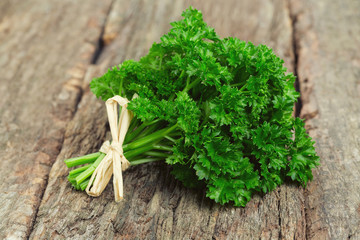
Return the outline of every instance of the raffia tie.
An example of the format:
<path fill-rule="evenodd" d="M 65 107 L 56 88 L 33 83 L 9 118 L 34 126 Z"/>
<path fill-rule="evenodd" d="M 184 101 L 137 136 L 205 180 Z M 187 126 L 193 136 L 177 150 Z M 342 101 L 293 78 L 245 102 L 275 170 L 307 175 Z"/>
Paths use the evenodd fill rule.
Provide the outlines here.
<path fill-rule="evenodd" d="M 114 175 L 113 180 L 115 199 L 116 202 L 120 201 L 123 197 L 123 184 L 122 171 L 125 171 L 130 165 L 129 161 L 124 157 L 122 145 L 133 115 L 127 108 L 129 101 L 125 98 L 119 96 L 115 96 L 106 101 L 106 105 L 108 117 L 112 138 L 112 143 L 105 141 L 99 151 L 106 154 L 106 155 L 93 173 L 86 189 L 88 195 L 96 197 L 100 196 L 110 180 L 112 175 Z M 121 105 L 121 110 L 120 117 L 118 117 L 118 105 Z"/>

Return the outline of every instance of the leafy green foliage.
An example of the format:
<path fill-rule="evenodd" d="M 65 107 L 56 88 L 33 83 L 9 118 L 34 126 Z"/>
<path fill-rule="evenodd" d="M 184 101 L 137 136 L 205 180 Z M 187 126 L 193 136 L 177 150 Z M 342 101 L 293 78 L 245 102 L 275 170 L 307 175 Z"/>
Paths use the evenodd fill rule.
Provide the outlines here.
<path fill-rule="evenodd" d="M 245 42 L 235 38 L 220 39 L 212 28 L 205 23 L 200 12 L 190 7 L 183 14 L 183 20 L 171 23 L 172 29 L 162 37 L 160 43 L 154 43 L 148 54 L 137 61 L 129 60 L 111 69 L 101 77 L 94 79 L 91 83 L 91 89 L 96 96 L 105 100 L 117 94 L 131 99 L 135 93 L 139 96 L 130 102 L 129 107 L 134 113 L 136 122 L 126 139 L 131 139 L 127 146 L 131 146 L 131 141 L 148 137 L 154 138 L 151 144 L 159 144 L 155 150 L 166 154 L 166 163 L 174 166 L 173 175 L 187 186 L 206 185 L 208 197 L 222 204 L 231 202 L 236 206 L 245 206 L 255 192 L 270 192 L 289 178 L 304 185 L 313 178 L 311 170 L 319 164 L 319 159 L 313 147 L 314 143 L 305 131 L 303 120 L 292 117 L 293 106 L 299 95 L 294 88 L 295 76 L 286 73 L 283 60 L 276 56 L 271 49 L 264 45 L 256 46 L 249 42 Z M 129 148 L 133 151 L 139 151 L 137 157 L 148 157 L 147 152 Z M 162 139 L 152 137 L 160 135 Z"/>

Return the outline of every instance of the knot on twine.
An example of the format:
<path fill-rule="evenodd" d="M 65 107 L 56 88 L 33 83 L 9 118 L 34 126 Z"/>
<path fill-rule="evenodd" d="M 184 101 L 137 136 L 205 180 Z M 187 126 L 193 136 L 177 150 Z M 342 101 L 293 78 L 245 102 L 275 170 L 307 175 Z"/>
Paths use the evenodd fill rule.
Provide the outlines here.
<path fill-rule="evenodd" d="M 123 172 L 124 171 L 130 166 L 130 162 L 127 160 L 123 154 L 123 149 L 121 144 L 117 142 L 112 142 L 110 145 L 110 141 L 106 140 L 102 145 L 99 151 L 103 153 L 107 154 L 111 151 L 116 151 L 116 153 L 120 155 L 121 164 L 121 168 Z"/>
<path fill-rule="evenodd" d="M 106 106 L 112 139 L 112 143 L 105 141 L 99 151 L 106 154 L 106 155 L 95 170 L 92 175 L 86 190 L 87 194 L 95 197 L 100 196 L 103 191 L 110 180 L 112 175 L 114 175 L 113 180 L 115 199 L 116 202 L 120 201 L 123 197 L 123 184 L 122 171 L 124 171 L 130 166 L 130 162 L 124 157 L 122 146 L 133 115 L 127 108 L 128 100 L 119 96 L 115 96 L 106 101 Z M 118 105 L 121 105 L 121 112 L 118 118 Z"/>

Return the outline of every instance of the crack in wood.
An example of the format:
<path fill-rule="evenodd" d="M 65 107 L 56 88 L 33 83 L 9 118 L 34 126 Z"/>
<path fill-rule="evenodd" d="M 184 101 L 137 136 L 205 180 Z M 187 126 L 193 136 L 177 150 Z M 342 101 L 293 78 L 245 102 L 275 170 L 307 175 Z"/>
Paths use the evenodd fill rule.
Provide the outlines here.
<path fill-rule="evenodd" d="M 78 105 L 82 99 L 84 92 L 83 85 L 86 69 L 80 78 L 71 78 L 63 85 L 62 89 L 66 89 L 66 91 L 75 92 L 76 98 L 72 105 L 73 105 L 74 109 L 71 113 L 70 118 L 66 119 L 67 122 L 71 121 L 75 115 L 78 109 Z M 106 16 L 101 28 L 101 32 L 98 38 L 97 42 L 98 42 L 97 46 L 89 63 L 90 64 L 96 64 L 98 59 L 101 54 L 103 50 L 104 43 L 103 38 L 105 26 L 106 26 L 107 20 L 112 8 L 114 0 L 112 0 L 107 11 Z M 44 180 L 45 180 L 45 185 L 43 189 L 40 194 L 39 201 L 37 205 L 34 210 L 34 217 L 31 222 L 31 224 L 28 230 L 26 235 L 26 239 L 28 239 L 33 231 L 38 215 L 40 205 L 43 200 L 44 194 L 47 188 L 48 184 L 49 176 L 47 175 Z M 65 128 L 60 132 L 63 136 L 60 142 L 59 149 L 57 155 L 61 152 L 65 139 L 64 135 L 65 133 Z M 50 170 L 55 161 L 49 166 Z M 88 69 L 90 65 L 86 67 Z M 81 219 L 84 220 L 86 219 Z"/>
<path fill-rule="evenodd" d="M 279 217 L 278 221 L 279 219 L 278 225 L 279 223 L 279 239 L 282 239 L 282 225 L 281 210 L 281 195 L 280 197 L 281 188 L 279 188 L 278 193 L 279 198 L 278 199 L 278 219 Z"/>
<path fill-rule="evenodd" d="M 296 31 L 296 26 L 298 15 L 293 13 L 291 4 L 291 0 L 288 0 L 289 15 L 290 21 L 291 19 L 292 42 L 292 46 L 293 54 L 294 58 L 293 67 L 294 74 L 296 78 L 295 83 L 295 90 L 301 94 L 299 77 L 298 76 L 298 52 L 299 44 L 297 40 Z M 295 105 L 295 117 L 299 117 L 301 112 L 302 106 L 302 101 L 301 96 L 299 96 Z"/>
<path fill-rule="evenodd" d="M 92 64 L 96 64 L 97 63 L 100 56 L 104 49 L 105 43 L 104 38 L 105 30 L 109 17 L 110 14 L 114 4 L 114 0 L 112 0 L 109 7 L 103 24 L 101 28 L 101 32 L 99 37 L 97 43 L 96 49 L 94 53 L 90 63 Z"/>
<path fill-rule="evenodd" d="M 301 36 L 297 29 L 299 23 L 298 21 L 301 14 L 303 10 L 302 2 L 297 2 L 293 0 L 288 0 L 289 16 L 291 21 L 292 39 L 292 46 L 294 58 L 294 74 L 296 78 L 295 85 L 295 90 L 301 94 L 295 106 L 295 117 L 300 117 L 305 119 L 306 125 L 308 121 L 313 118 L 318 114 L 318 111 L 315 111 L 310 114 L 304 114 L 303 104 L 307 104 L 310 100 L 309 98 L 310 94 L 302 91 L 302 87 L 301 83 L 307 84 L 309 80 L 306 78 L 300 80 L 299 74 L 301 70 L 299 64 L 299 55 L 301 50 L 300 39 Z M 309 197 L 306 189 L 303 192 L 303 206 L 302 214 L 304 226 L 304 235 L 305 239 L 311 239 L 310 232 L 309 210 Z M 306 130 L 309 131 L 308 125 Z M 305 112 L 307 112 L 306 108 Z"/>
<path fill-rule="evenodd" d="M 299 74 L 299 65 L 298 67 L 300 45 L 298 40 L 297 37 L 296 26 L 298 19 L 298 12 L 295 13 L 292 4 L 291 5 L 292 0 L 288 0 L 289 14 L 290 14 L 292 35 L 292 46 L 294 58 L 294 74 L 296 78 L 295 83 L 295 87 L 296 91 L 300 93 L 300 95 L 296 104 L 295 105 L 295 117 L 300 117 L 303 105 L 301 94 L 302 94 L 299 77 L 298 72 Z M 305 232 L 304 231 L 304 236 L 307 240 L 308 236 L 308 228 L 307 213 L 306 208 L 308 199 L 305 193 L 305 191 L 303 191 L 304 201 L 304 211 L 302 215 L 304 224 L 305 224 L 304 228 Z"/>

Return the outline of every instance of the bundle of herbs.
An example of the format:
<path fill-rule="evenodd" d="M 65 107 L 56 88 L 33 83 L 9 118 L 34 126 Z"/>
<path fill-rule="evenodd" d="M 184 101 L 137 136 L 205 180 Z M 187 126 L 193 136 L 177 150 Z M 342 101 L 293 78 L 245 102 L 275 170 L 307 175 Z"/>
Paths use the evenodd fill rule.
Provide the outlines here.
<path fill-rule="evenodd" d="M 203 20 L 201 12 L 191 7 L 182 13 L 183 20 L 171 23 L 172 29 L 162 37 L 160 43 L 154 43 L 148 54 L 137 61 L 129 60 L 111 69 L 101 77 L 94 79 L 90 86 L 93 93 L 104 101 L 116 95 L 132 99 L 127 107 L 134 115 L 122 146 L 125 157 L 133 165 L 143 164 L 156 161 L 162 161 L 173 166 L 172 174 L 187 187 L 205 186 L 208 197 L 221 204 L 230 203 L 236 206 L 245 206 L 255 192 L 270 192 L 286 180 L 293 180 L 304 186 L 312 179 L 312 171 L 320 162 L 314 148 L 314 143 L 305 131 L 303 121 L 292 116 L 294 104 L 299 96 L 294 87 L 295 78 L 283 65 L 283 60 L 276 56 L 270 48 L 264 45 L 257 46 L 231 37 L 222 39 Z M 76 189 L 84 190 L 89 183 L 90 177 L 106 154 L 99 152 L 71 159 L 65 161 L 68 167 L 84 165 L 70 171 L 68 179 Z"/>

